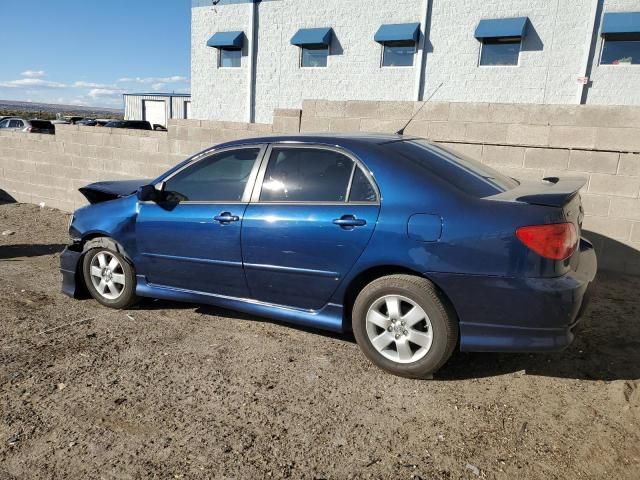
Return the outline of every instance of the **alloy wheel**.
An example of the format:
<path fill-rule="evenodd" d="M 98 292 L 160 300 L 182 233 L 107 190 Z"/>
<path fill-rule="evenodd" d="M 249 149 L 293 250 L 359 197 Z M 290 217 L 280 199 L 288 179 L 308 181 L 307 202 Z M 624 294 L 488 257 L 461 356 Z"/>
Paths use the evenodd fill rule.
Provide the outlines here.
<path fill-rule="evenodd" d="M 110 252 L 105 250 L 98 253 L 92 258 L 90 266 L 90 276 L 93 286 L 99 295 L 109 300 L 115 300 L 121 296 L 125 288 L 126 278 L 123 267 L 119 260 Z"/>
<path fill-rule="evenodd" d="M 390 360 L 399 363 L 410 363 L 418 361 L 429 352 L 433 340 L 432 325 L 427 314 L 417 303 L 406 297 L 399 295 L 386 295 L 374 301 L 368 309 L 366 317 L 366 330 L 368 338 L 373 346 L 381 355 Z"/>

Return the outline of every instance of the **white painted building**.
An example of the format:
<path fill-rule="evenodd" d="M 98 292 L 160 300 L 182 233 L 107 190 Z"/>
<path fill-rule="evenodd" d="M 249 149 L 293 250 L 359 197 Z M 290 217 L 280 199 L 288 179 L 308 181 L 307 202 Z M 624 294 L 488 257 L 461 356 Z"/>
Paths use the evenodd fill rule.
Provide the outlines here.
<path fill-rule="evenodd" d="M 124 120 L 144 120 L 149 121 L 152 125 L 160 125 L 166 128 L 168 124 L 168 119 L 186 119 L 191 118 L 191 96 L 188 94 L 164 93 L 134 93 L 123 95 L 125 113 Z"/>
<path fill-rule="evenodd" d="M 192 81 L 193 117 L 199 119 L 271 122 L 274 108 L 300 108 L 303 99 L 350 100 L 418 100 L 516 103 L 640 105 L 640 0 L 516 0 L 487 2 L 482 0 L 273 0 L 192 0 Z"/>

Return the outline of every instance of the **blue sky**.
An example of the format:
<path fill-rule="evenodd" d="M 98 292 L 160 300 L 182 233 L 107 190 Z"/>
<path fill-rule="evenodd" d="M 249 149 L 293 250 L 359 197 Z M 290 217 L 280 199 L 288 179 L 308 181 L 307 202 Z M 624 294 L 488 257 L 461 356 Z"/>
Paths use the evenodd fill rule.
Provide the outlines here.
<path fill-rule="evenodd" d="M 0 0 L 0 21 L 4 46 L 0 60 L 0 99 L 115 107 L 122 107 L 121 93 L 147 91 L 190 92 L 190 0 Z"/>

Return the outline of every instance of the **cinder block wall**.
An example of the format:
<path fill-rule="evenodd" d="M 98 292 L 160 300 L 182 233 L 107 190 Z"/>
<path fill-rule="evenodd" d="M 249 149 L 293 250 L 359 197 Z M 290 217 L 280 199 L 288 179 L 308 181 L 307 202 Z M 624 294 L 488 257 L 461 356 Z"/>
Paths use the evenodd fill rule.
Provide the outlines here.
<path fill-rule="evenodd" d="M 396 132 L 417 111 L 417 115 L 405 133 L 429 138 L 486 163 L 515 178 L 534 179 L 559 175 L 582 176 L 588 180 L 582 194 L 586 212 L 584 227 L 598 249 L 601 267 L 640 275 L 640 107 L 626 107 L 445 103 L 428 103 L 420 110 L 422 103 L 353 101 L 334 102 L 306 100 L 302 111 L 295 109 L 275 110 L 273 124 L 186 120 L 171 120 L 168 133 L 69 126 L 58 126 L 56 136 L 0 132 L 0 193 L 22 202 L 42 203 L 70 212 L 86 203 L 76 189 L 93 181 L 125 178 L 153 178 L 174 164 L 212 145 L 230 140 L 279 132 Z"/>
<path fill-rule="evenodd" d="M 343 132 L 352 131 L 393 133 L 403 127 L 413 114 L 417 114 L 414 121 L 405 129 L 405 134 L 428 138 L 485 163 L 512 177 L 522 179 L 539 179 L 550 176 L 579 176 L 588 179 L 582 193 L 586 216 L 583 226 L 598 249 L 601 266 L 640 275 L 640 108 L 624 106 L 536 105 L 437 102 L 424 104 L 413 102 L 331 101 L 310 100 L 303 103 L 301 132 Z"/>
<path fill-rule="evenodd" d="M 56 125 L 56 135 L 40 135 L 0 131 L 0 194 L 20 202 L 41 203 L 66 211 L 71 211 L 87 203 L 85 199 L 77 189 L 94 181 L 114 179 L 154 178 L 170 167 L 190 156 L 211 146 L 225 141 L 272 132 L 272 125 L 190 120 L 170 120 L 169 132 L 162 132 L 62 125 Z M 277 112 L 276 123 L 284 128 L 291 113 L 283 110 L 283 120 Z"/>

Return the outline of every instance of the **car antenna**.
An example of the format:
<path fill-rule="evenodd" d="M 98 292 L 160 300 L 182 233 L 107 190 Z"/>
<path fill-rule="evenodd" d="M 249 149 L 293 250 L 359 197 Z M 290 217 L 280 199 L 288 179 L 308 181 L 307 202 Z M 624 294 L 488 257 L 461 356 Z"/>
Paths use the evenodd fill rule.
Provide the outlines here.
<path fill-rule="evenodd" d="M 394 134 L 398 135 L 404 135 L 405 130 L 421 111 L 424 107 L 431 99 L 440 88 L 443 84 L 445 82 L 441 82 L 438 86 L 427 99 L 428 100 L 423 101 L 422 105 L 415 114 L 413 114 L 405 125 Z"/>

